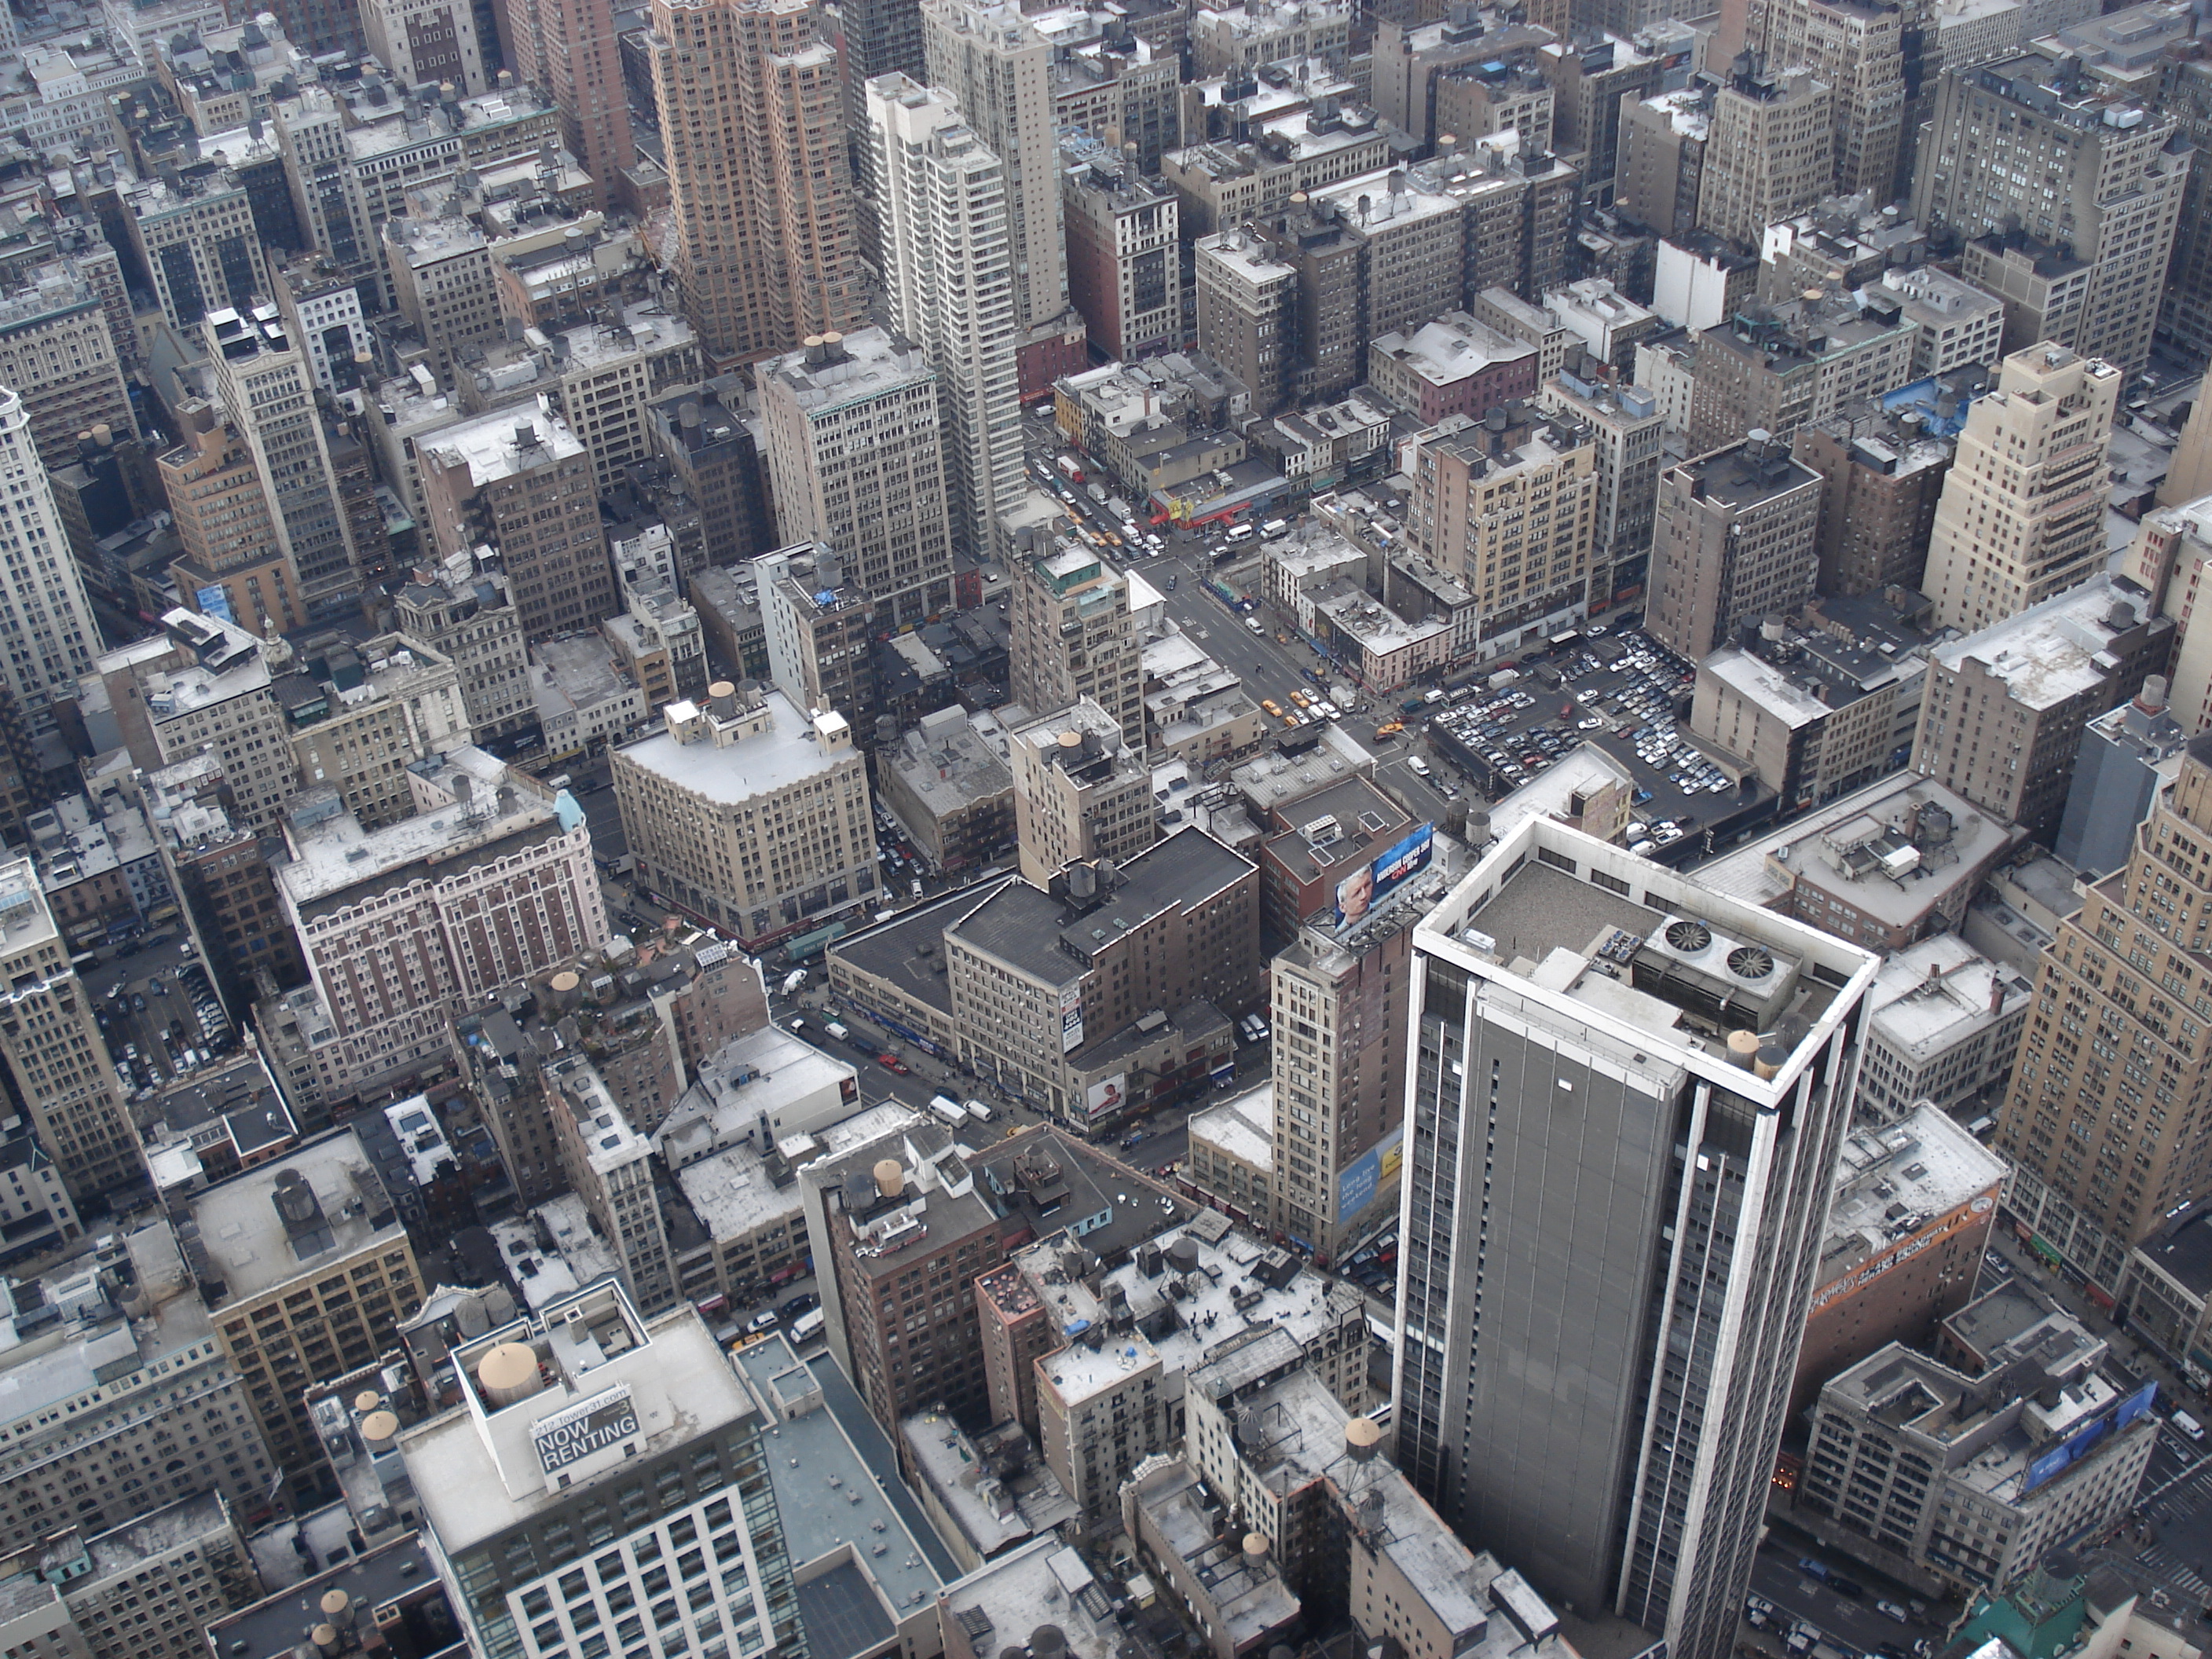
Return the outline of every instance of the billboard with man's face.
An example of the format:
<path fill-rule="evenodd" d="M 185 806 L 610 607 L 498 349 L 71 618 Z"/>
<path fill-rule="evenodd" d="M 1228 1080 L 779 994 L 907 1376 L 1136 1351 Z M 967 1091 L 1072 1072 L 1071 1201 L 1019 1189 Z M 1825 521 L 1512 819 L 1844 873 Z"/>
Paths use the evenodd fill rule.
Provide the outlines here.
<path fill-rule="evenodd" d="M 1339 927 L 1358 921 L 1405 882 L 1428 866 L 1433 854 L 1434 825 L 1424 822 L 1397 843 L 1340 881 L 1336 890 L 1335 915 Z"/>

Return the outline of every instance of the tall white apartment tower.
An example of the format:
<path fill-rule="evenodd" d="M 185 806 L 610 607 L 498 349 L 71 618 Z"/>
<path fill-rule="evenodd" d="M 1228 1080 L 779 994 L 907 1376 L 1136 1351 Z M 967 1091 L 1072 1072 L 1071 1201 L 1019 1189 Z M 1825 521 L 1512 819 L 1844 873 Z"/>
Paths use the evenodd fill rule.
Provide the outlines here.
<path fill-rule="evenodd" d="M 968 125 L 951 96 L 893 72 L 866 83 L 866 105 L 885 294 L 896 328 L 921 347 L 938 374 L 945 437 L 946 477 L 957 534 L 967 550 L 981 556 L 997 553 L 999 514 L 1013 507 L 1024 494 L 1012 267 L 1003 167 Z"/>
<path fill-rule="evenodd" d="M 932 86 L 950 91 L 971 129 L 1002 164 L 1012 253 L 1014 325 L 1024 334 L 1066 313 L 1069 305 L 1062 200 L 1051 74 L 1053 46 L 1012 0 L 926 0 L 923 15 L 927 79 Z"/>
<path fill-rule="evenodd" d="M 55 695 L 74 698 L 78 678 L 91 672 L 100 643 L 78 564 L 67 540 L 46 468 L 34 445 L 26 405 L 14 390 L 0 386 L 0 535 L 7 550 L 0 568 L 0 595 L 7 607 L 1 624 L 6 683 L 35 729 L 51 729 L 50 702 Z"/>
<path fill-rule="evenodd" d="M 1815 1275 L 1828 1188 L 1850 1112 L 1850 1048 L 1878 957 L 1547 818 L 1510 830 L 1415 928 L 1411 981 L 1412 1074 L 1402 1176 L 1400 1333 L 1395 1391 L 1399 1465 L 1464 1537 L 1514 1540 L 1517 1564 L 1548 1601 L 1626 1620 L 1667 1640 L 1669 1659 L 1726 1659 L 1732 1650 Z"/>

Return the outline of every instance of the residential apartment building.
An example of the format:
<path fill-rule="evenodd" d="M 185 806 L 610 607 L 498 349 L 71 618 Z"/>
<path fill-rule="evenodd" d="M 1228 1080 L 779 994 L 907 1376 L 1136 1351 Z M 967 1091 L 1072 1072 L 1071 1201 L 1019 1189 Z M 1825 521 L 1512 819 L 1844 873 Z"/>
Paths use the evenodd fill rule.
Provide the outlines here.
<path fill-rule="evenodd" d="M 877 889 L 872 815 L 864 756 L 853 744 L 849 723 L 833 709 L 802 714 L 781 691 L 715 682 L 704 705 L 674 702 L 663 710 L 665 729 L 614 749 L 613 777 L 617 805 L 641 880 L 710 922 L 733 930 L 756 954 L 771 942 L 874 905 Z"/>
<path fill-rule="evenodd" d="M 1620 212 L 1664 238 L 1686 238 L 1697 229 L 1705 155 L 1711 135 L 1712 90 L 1704 86 L 1657 94 L 1624 106 L 1620 116 L 1613 204 Z"/>
<path fill-rule="evenodd" d="M 365 46 L 387 67 L 398 84 L 406 87 L 451 83 L 465 96 L 481 94 L 491 88 L 494 69 L 487 64 L 486 43 L 480 37 L 477 9 L 466 0 L 364 0 L 360 16 Z M 489 55 L 495 65 L 500 43 L 493 40 Z M 585 152 L 572 143 L 580 158 Z"/>
<path fill-rule="evenodd" d="M 1036 537 L 1046 544 L 1019 549 L 1012 564 L 1012 635 L 1009 645 L 1009 692 L 1013 702 L 1030 710 L 1052 711 L 1087 699 L 1118 721 L 1123 746 L 1139 755 L 1146 745 L 1142 664 L 1127 577 L 1082 543 Z"/>
<path fill-rule="evenodd" d="M 630 190 L 626 176 L 635 165 L 636 155 L 617 40 L 617 10 L 609 0 L 506 0 L 501 9 L 518 77 L 544 88 L 560 112 L 562 143 L 596 185 L 596 206 L 627 205 Z"/>
<path fill-rule="evenodd" d="M 665 147 L 676 240 L 670 264 L 677 275 L 684 312 L 719 365 L 789 351 L 805 336 L 851 329 L 863 316 L 838 53 L 803 0 L 764 5 L 738 0 L 659 0 L 653 13 L 650 42 L 655 102 Z"/>
<path fill-rule="evenodd" d="M 187 1200 L 187 1212 L 199 1231 L 185 1247 L 187 1266 L 208 1290 L 220 1352 L 237 1374 L 274 1466 L 301 1497 L 329 1489 L 322 1441 L 301 1396 L 308 1384 L 356 1372 L 393 1348 L 399 1323 L 414 1313 L 426 1294 L 410 1242 L 356 1130 L 345 1127 L 303 1145 L 286 1157 L 204 1188 Z"/>
<path fill-rule="evenodd" d="M 1511 830 L 1415 927 L 1410 987 L 1413 1041 L 1400 1250 L 1401 1329 L 1393 1386 L 1397 1453 L 1408 1477 L 1459 1532 L 1516 1539 L 1516 1558 L 1539 1593 L 1640 1625 L 1686 1659 L 1723 1659 L 1735 1642 L 1820 1249 L 1825 1199 L 1850 1114 L 1843 1078 L 1876 957 L 1537 815 Z M 1579 1409 L 1562 1417 L 1553 1394 L 1528 1389 L 1492 1358 L 1510 1352 L 1574 1382 Z M 1573 1203 L 1553 1202 L 1572 1146 L 1597 1133 L 1612 1153 L 1596 1188 L 1582 1168 Z"/>
<path fill-rule="evenodd" d="M 1887 202 L 1899 184 L 1907 85 L 1902 10 L 1858 0 L 1751 0 L 1745 41 L 1772 65 L 1802 65 L 1832 89 L 1833 191 L 1840 196 L 1865 192 L 1870 201 Z"/>
<path fill-rule="evenodd" d="M 1831 83 L 1790 63 L 1776 73 L 1760 70 L 1755 58 L 1739 61 L 1714 94 L 1699 177 L 1698 227 L 1747 249 L 1761 246 L 1767 226 L 1789 219 L 1830 192 L 1833 184 L 1834 100 Z"/>
<path fill-rule="evenodd" d="M 872 327 L 853 335 L 825 337 L 762 367 L 758 374 L 778 527 L 786 539 L 824 542 L 837 549 L 853 580 L 878 607 L 885 623 L 910 622 L 950 607 L 953 548 L 940 389 L 937 374 L 922 349 L 898 334 Z"/>
<path fill-rule="evenodd" d="M 14 1567 L 12 1589 L 32 1582 L 68 1586 L 57 1593 L 93 1659 L 194 1659 L 205 1648 L 205 1626 L 259 1598 L 264 1581 L 229 1504 L 219 1492 L 210 1491 L 136 1515 L 132 1520 L 100 1533 L 78 1524 L 56 1533 L 41 1548 L 27 1549 L 0 1568 Z"/>
<path fill-rule="evenodd" d="M 534 408 L 503 410 L 443 429 L 419 450 L 426 506 L 435 544 L 446 558 L 472 557 L 480 545 L 497 550 L 522 633 L 528 641 L 592 627 L 616 609 L 612 575 L 599 519 L 592 464 L 585 446 L 541 398 Z"/>
<path fill-rule="evenodd" d="M 961 550 L 979 559 L 1002 549 L 1001 517 L 1018 505 L 1026 489 L 1016 352 L 1015 289 L 1022 276 L 1012 260 L 1006 169 L 964 120 L 951 96 L 899 75 L 884 78 L 866 88 L 866 105 L 888 313 L 896 329 L 919 345 L 937 372 L 946 461 L 946 489 Z"/>
<path fill-rule="evenodd" d="M 1945 480 L 1929 544 L 1923 589 L 1935 602 L 1937 623 L 1970 633 L 1990 627 L 2081 584 L 2104 556 L 2106 453 L 2124 374 L 2118 367 L 2052 344 L 2031 347 L 2005 358 L 1995 389 L 1973 400 L 1957 440 L 1955 463 Z"/>
<path fill-rule="evenodd" d="M 1818 586 L 1823 594 L 1843 597 L 1881 594 L 1893 586 L 1919 592 L 1936 516 L 1954 455 L 1954 443 L 1887 411 L 1863 414 L 1854 411 L 1805 420 L 1791 436 L 1792 457 L 1822 479 L 1818 544 Z"/>
<path fill-rule="evenodd" d="M 76 682 L 91 670 L 100 641 L 78 561 L 70 547 L 46 463 L 41 459 L 25 402 L 15 391 L 0 384 L 0 535 L 9 549 L 4 571 L 0 573 L 0 604 L 6 606 L 8 648 L 5 653 L 4 685 L 35 732 L 54 730 L 53 703 L 74 699 Z"/>
<path fill-rule="evenodd" d="M 65 258 L 30 272 L 33 283 L 0 303 L 0 384 L 22 401 L 33 444 L 47 469 L 60 469 L 77 460 L 79 435 L 103 424 L 126 437 L 137 430 L 105 291 L 94 275 Z"/>
<path fill-rule="evenodd" d="M 1655 639 L 1693 662 L 1734 639 L 1745 621 L 1788 614 L 1812 595 L 1817 574 L 1820 476 L 1790 459 L 1781 445 L 1763 434 L 1662 471 L 1655 515 L 1646 623 Z"/>
<path fill-rule="evenodd" d="M 2148 676 L 2164 672 L 2173 647 L 2170 619 L 2152 614 L 2148 597 L 2124 578 L 2102 574 L 1932 652 L 1919 728 L 1915 734 L 1911 766 L 1980 805 L 2047 838 L 2058 828 L 2086 723 L 2140 693 Z"/>
<path fill-rule="evenodd" d="M 2078 302 L 2017 337 L 2008 325 L 2005 344 L 2014 350 L 2046 343 L 2129 373 L 2147 361 L 2189 172 L 2185 156 L 2168 151 L 2178 126 L 2172 115 L 2143 108 L 2139 93 L 2054 62 L 2064 50 L 2057 41 L 1942 76 L 1913 186 L 1911 215 L 1924 228 L 1942 224 L 1965 239 L 1996 238 L 1997 245 L 1962 274 L 2008 300 L 2008 323 L 2014 295 L 2005 291 L 2003 249 L 2019 238 L 2060 254 L 2080 277 Z"/>
<path fill-rule="evenodd" d="M 2038 964 L 2035 994 L 1993 1142 L 2016 1166 L 2008 1207 L 2071 1267 L 2108 1292 L 2118 1291 L 2130 1248 L 2153 1236 L 2173 1206 L 2202 1192 L 2212 1167 L 2212 1138 L 2200 1105 L 2212 1052 L 2212 1015 L 2196 1006 L 2200 975 L 2193 947 L 2212 890 L 2194 852 L 2212 826 L 2212 742 L 2193 738 L 2172 783 L 2161 792 L 2123 869 L 2087 887 L 2081 910 L 2064 919 Z"/>
<path fill-rule="evenodd" d="M 409 768 L 416 811 L 381 829 L 366 830 L 327 785 L 307 793 L 288 814 L 284 830 L 292 860 L 276 873 L 281 899 L 302 945 L 321 1017 L 314 1065 L 331 1100 L 443 1065 L 450 1014 L 480 1000 L 489 990 L 594 946 L 607 936 L 605 907 L 581 813 L 478 749 L 460 748 Z"/>
<path fill-rule="evenodd" d="M 1085 319 L 1091 344 L 1110 360 L 1126 362 L 1182 347 L 1186 337 L 1182 284 L 1179 270 L 1179 203 L 1175 192 L 1100 146 L 1079 151 L 1062 146 L 1070 161 L 1062 184 L 1071 302 Z"/>
<path fill-rule="evenodd" d="M 1925 1101 L 1941 1112 L 1954 1112 L 2002 1085 L 2009 1072 L 2031 999 L 2032 985 L 2008 968 L 1983 957 L 1955 934 L 1943 933 L 1920 941 L 1887 961 L 1869 998 L 1869 1013 L 1856 1085 L 1861 1106 L 1883 1121 L 1896 1121 Z"/>
<path fill-rule="evenodd" d="M 145 1178 L 143 1158 L 90 998 L 71 966 L 71 948 L 57 925 L 33 861 L 24 857 L 0 866 L 0 968 L 5 968 L 9 989 L 0 998 L 0 1061 L 6 1063 L 16 1097 L 76 1203 L 88 1204 L 104 1194 L 133 1187 Z"/>
<path fill-rule="evenodd" d="M 1634 385 L 1589 381 L 1563 372 L 1537 390 L 1538 406 L 1572 420 L 1587 431 L 1594 448 L 1596 483 L 1589 604 L 1592 611 L 1629 603 L 1643 592 L 1647 579 L 1666 424 L 1650 391 Z"/>

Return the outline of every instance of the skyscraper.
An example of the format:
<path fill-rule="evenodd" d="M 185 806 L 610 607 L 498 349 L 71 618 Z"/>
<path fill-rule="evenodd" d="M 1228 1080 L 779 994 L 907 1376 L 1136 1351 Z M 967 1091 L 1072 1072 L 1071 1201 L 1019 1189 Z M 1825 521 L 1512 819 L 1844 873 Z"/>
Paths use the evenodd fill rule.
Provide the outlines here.
<path fill-rule="evenodd" d="M 1833 176 L 1833 91 L 1826 82 L 1796 66 L 1778 74 L 1761 71 L 1754 54 L 1741 56 L 1714 97 L 1700 176 L 1698 225 L 1753 251 L 1761 246 L 1767 227 L 1798 213 L 1830 191 Z"/>
<path fill-rule="evenodd" d="M 27 857 L 0 865 L 0 972 L 8 988 L 0 992 L 0 1058 L 6 1063 L 12 1111 L 27 1114 L 74 1199 L 80 1206 L 111 1189 L 144 1178 L 143 1157 L 88 993 L 73 971 L 70 953 L 46 902 L 36 866 Z"/>
<path fill-rule="evenodd" d="M 597 184 L 599 206 L 614 205 L 621 198 L 623 174 L 635 165 L 635 155 L 611 0 L 508 0 L 505 9 L 513 51 L 532 66 L 533 77 L 552 97 L 561 116 L 563 142 Z M 442 78 L 460 82 L 458 71 Z"/>
<path fill-rule="evenodd" d="M 1055 323 L 1069 310 L 1060 164 L 1054 108 L 1051 45 L 1012 0 L 928 0 L 922 11 L 928 83 L 951 92 L 972 130 L 1002 164 L 1012 264 L 1013 324 L 1019 337 Z"/>
<path fill-rule="evenodd" d="M 867 128 L 880 228 L 881 276 L 893 325 L 919 344 L 938 373 L 951 508 L 962 550 L 981 558 L 998 550 L 1000 514 L 1016 507 L 1025 493 L 1004 169 L 967 125 L 950 96 L 896 73 L 871 82 L 866 90 Z"/>
<path fill-rule="evenodd" d="M 1649 574 L 1649 625 L 1653 636 L 1677 653 L 1695 662 L 1728 642 L 1744 620 L 1788 612 L 1813 595 L 1818 565 L 1821 476 L 1791 459 L 1782 445 L 1759 431 L 1747 441 L 1666 469 L 1660 477 Z"/>
<path fill-rule="evenodd" d="M 0 536 L 9 552 L 0 574 L 0 642 L 4 642 L 4 682 L 34 729 L 52 729 L 51 703 L 57 696 L 74 699 L 77 678 L 90 672 L 100 641 L 76 560 L 70 549 L 46 470 L 37 452 L 26 406 L 13 390 L 0 386 Z"/>
<path fill-rule="evenodd" d="M 1899 6 L 1860 0 L 1751 0 L 1749 40 L 1770 64 L 1804 66 L 1832 89 L 1833 191 L 1839 195 L 1868 192 L 1870 201 L 1887 202 L 1896 179 L 1906 91 L 1902 47 L 1903 12 Z"/>
<path fill-rule="evenodd" d="M 1817 1266 L 1828 1186 L 1849 1115 L 1849 1051 L 1877 957 L 1538 815 L 1508 834 L 1414 930 L 1412 1073 L 1405 1154 L 1395 1410 L 1401 1467 L 1463 1536 L 1514 1539 L 1522 1568 L 1546 1597 L 1662 1632 L 1674 1659 L 1720 1659 L 1732 1650 Z"/>
<path fill-rule="evenodd" d="M 2021 348 L 2045 339 L 2130 371 L 2147 361 L 2190 167 L 2187 153 L 2168 152 L 2178 126 L 2172 116 L 2143 108 L 2140 92 L 2083 78 L 2052 56 L 2062 50 L 2054 40 L 2042 49 L 1947 73 L 1941 79 L 1914 183 L 1911 213 L 1924 229 L 1947 228 L 1969 240 L 1961 274 L 2013 302 L 2033 293 L 2012 291 L 2004 250 L 2021 237 L 2088 267 L 2086 295 L 2065 326 L 2016 340 L 2008 326 L 2006 343 Z"/>
<path fill-rule="evenodd" d="M 1971 404 L 1937 507 L 1926 561 L 1923 590 L 1934 602 L 1936 623 L 1972 634 L 2076 586 L 2096 570 L 2105 555 L 2106 452 L 2124 375 L 2114 366 L 2049 343 L 2014 353 L 2001 365 L 1998 386 Z"/>
<path fill-rule="evenodd" d="M 2172 1205 L 2203 1193 L 2212 1175 L 2212 1119 L 2203 1109 L 2212 1075 L 2212 1002 L 2201 990 L 2212 902 L 2204 847 L 2212 836 L 2212 732 L 2191 739 L 2174 781 L 2161 790 L 2123 870 L 2085 889 L 2082 908 L 2065 920 L 2039 961 L 2034 998 L 1995 1133 L 1995 1145 L 2013 1161 L 2012 1212 L 2096 1291 L 2117 1292 L 2129 1249 L 2158 1228 Z"/>
<path fill-rule="evenodd" d="M 791 349 L 806 336 L 854 327 L 863 313 L 839 59 L 836 49 L 818 36 L 814 9 L 804 0 L 654 0 L 650 48 L 674 222 L 673 266 L 686 313 L 708 353 L 733 362 Z"/>

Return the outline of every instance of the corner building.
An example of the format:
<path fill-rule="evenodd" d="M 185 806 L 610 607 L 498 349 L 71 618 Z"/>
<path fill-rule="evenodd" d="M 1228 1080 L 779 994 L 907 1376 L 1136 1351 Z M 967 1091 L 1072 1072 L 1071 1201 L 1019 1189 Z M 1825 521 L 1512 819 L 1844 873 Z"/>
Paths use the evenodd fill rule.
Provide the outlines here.
<path fill-rule="evenodd" d="M 1411 1480 L 1464 1538 L 1511 1538 L 1529 1578 L 1547 1599 L 1621 1617 L 1665 1639 L 1671 1659 L 1726 1659 L 1733 1649 L 1818 1261 L 1828 1186 L 1849 1115 L 1850 1048 L 1877 957 L 1540 817 L 1505 836 L 1416 928 L 1395 1401 L 1399 1461 Z"/>

